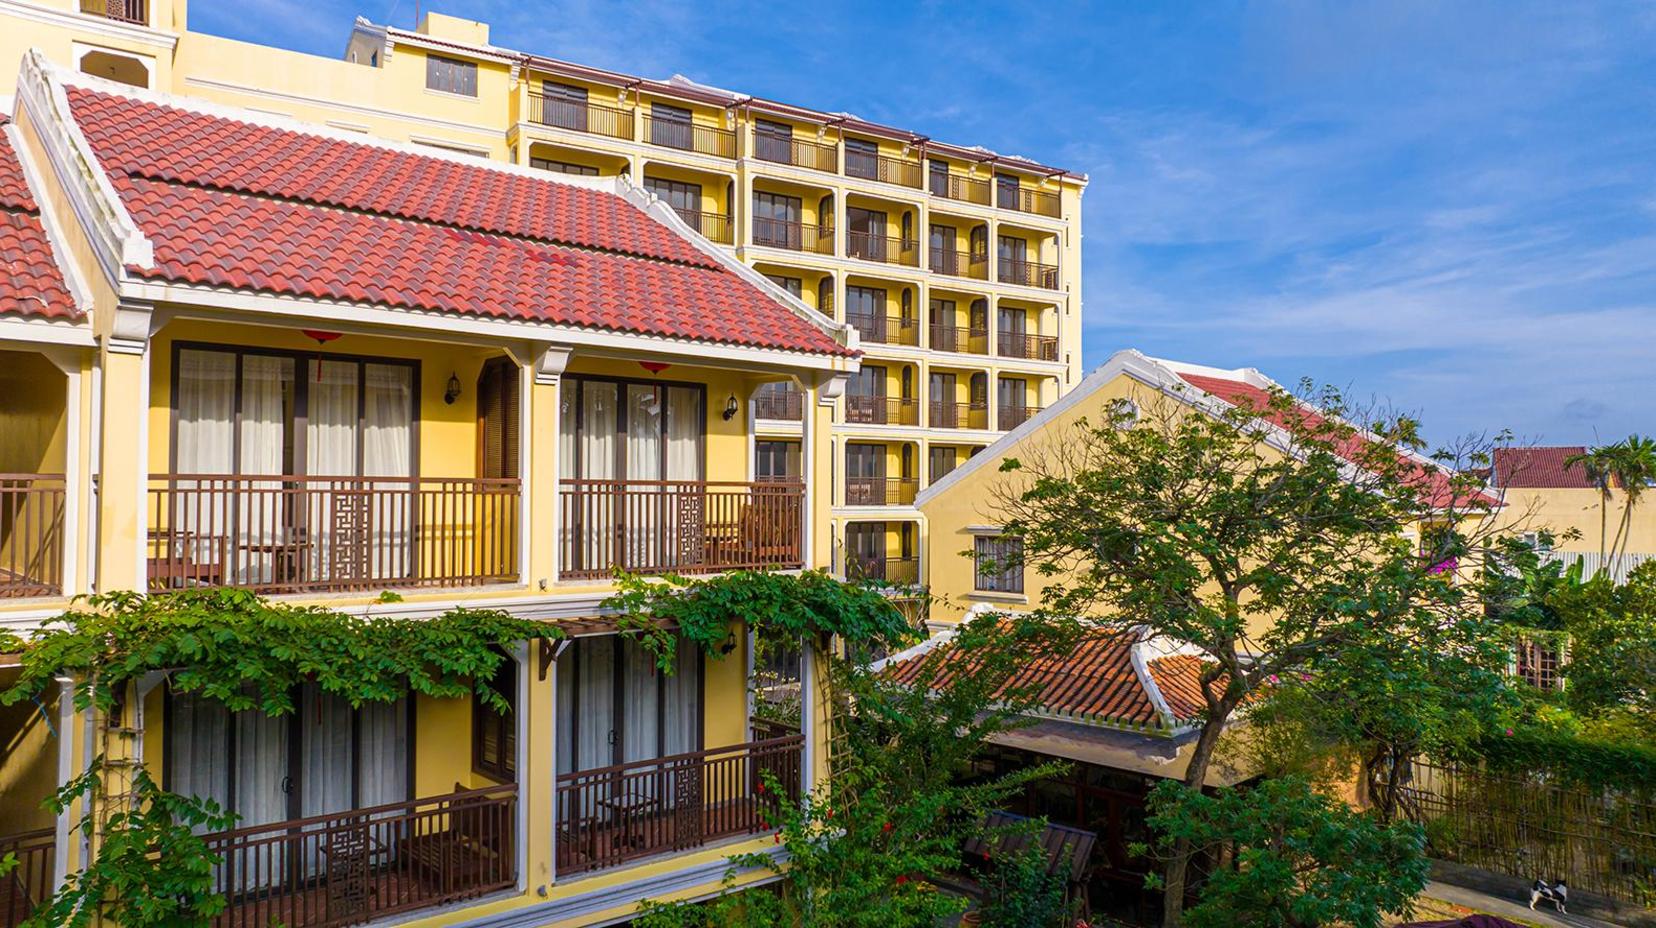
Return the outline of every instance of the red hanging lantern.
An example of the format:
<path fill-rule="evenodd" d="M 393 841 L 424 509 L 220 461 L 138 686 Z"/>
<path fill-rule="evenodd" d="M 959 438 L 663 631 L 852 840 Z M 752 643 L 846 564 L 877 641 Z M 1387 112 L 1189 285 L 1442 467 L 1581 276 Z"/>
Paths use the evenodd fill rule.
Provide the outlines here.
<path fill-rule="evenodd" d="M 315 340 L 320 344 L 325 344 L 341 337 L 341 333 L 324 331 L 320 330 L 302 329 L 301 333 L 306 336 Z"/>
<path fill-rule="evenodd" d="M 654 374 L 658 373 L 672 366 L 668 363 L 648 361 L 640 361 L 639 364 L 646 370 Z"/>

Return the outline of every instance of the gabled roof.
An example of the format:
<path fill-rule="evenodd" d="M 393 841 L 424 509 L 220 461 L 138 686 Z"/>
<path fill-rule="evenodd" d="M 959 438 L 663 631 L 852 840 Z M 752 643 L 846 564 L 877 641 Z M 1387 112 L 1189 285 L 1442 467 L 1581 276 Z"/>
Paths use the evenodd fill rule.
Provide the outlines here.
<path fill-rule="evenodd" d="M 1237 407 L 1248 406 L 1267 413 L 1265 420 L 1281 429 L 1288 423 L 1281 412 L 1267 410 L 1272 389 L 1284 389 L 1253 368 L 1226 370 L 1149 357 L 1133 349 L 1120 350 L 1056 403 L 1021 424 L 918 494 L 915 505 L 922 505 L 996 459 L 999 452 L 1007 450 L 1040 431 L 1120 376 L 1128 376 L 1149 388 L 1184 403 L 1209 412 L 1214 401 Z M 1437 510 L 1453 505 L 1500 506 L 1499 499 L 1487 493 L 1475 493 L 1471 499 L 1452 486 L 1450 473 L 1436 461 L 1409 453 L 1408 460 L 1417 466 L 1422 502 Z M 1358 449 L 1371 441 L 1360 432 L 1335 451 L 1354 464 L 1359 458 Z M 1308 409 L 1304 420 L 1314 426 L 1323 419 Z"/>
<path fill-rule="evenodd" d="M 11 138 L 5 131 L 10 119 L 0 115 L 0 315 L 41 318 L 53 320 L 80 320 L 85 316 L 67 286 Z"/>
<path fill-rule="evenodd" d="M 1597 489 L 1581 465 L 1565 463 L 1572 457 L 1587 453 L 1585 446 L 1546 446 L 1496 449 L 1493 456 L 1494 484 L 1502 488 Z"/>
<path fill-rule="evenodd" d="M 1205 707 L 1199 680 L 1208 663 L 1191 647 L 1151 638 L 1145 629 L 1119 630 L 1099 626 L 1086 633 L 1068 654 L 1037 658 L 1026 665 L 1006 685 L 1007 691 L 1033 689 L 1038 693 L 1035 716 L 1091 725 L 1167 734 L 1188 730 Z M 973 669 L 951 645 L 955 632 L 948 628 L 915 647 L 888 658 L 882 666 L 895 682 L 910 686 L 928 678 L 933 687 L 946 687 L 953 680 Z"/>
<path fill-rule="evenodd" d="M 595 182 L 354 138 L 248 111 L 188 101 L 67 75 L 37 60 L 48 95 L 59 82 L 68 113 L 60 130 L 84 148 L 153 257 L 136 248 L 123 258 L 125 275 L 144 281 L 382 308 L 552 325 L 841 358 L 856 357 L 854 338 L 699 238 L 622 178 Z"/>

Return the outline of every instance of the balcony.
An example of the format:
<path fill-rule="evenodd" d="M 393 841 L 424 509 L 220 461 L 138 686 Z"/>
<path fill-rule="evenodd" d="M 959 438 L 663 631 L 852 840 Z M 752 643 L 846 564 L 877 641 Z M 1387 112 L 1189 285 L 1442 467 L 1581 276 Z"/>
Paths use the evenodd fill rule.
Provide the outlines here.
<path fill-rule="evenodd" d="M 674 212 L 691 228 L 715 243 L 729 245 L 734 243 L 732 219 L 727 215 L 684 208 L 674 207 Z"/>
<path fill-rule="evenodd" d="M 917 320 L 909 318 L 848 313 L 845 320 L 849 324 L 857 328 L 865 341 L 879 344 L 915 346 L 919 345 L 919 328 Z"/>
<path fill-rule="evenodd" d="M 148 496 L 148 590 L 156 592 L 211 585 L 238 585 L 265 594 L 361 592 L 398 588 L 459 587 L 518 582 L 519 483 L 516 479 L 272 476 L 152 474 Z"/>
<path fill-rule="evenodd" d="M 63 538 L 66 492 L 64 476 L 39 474 L 0 474 L 0 599 L 61 595 L 63 580 Z"/>
<path fill-rule="evenodd" d="M 934 350 L 958 353 L 987 354 L 988 334 L 984 329 L 969 328 L 932 324 L 929 331 L 930 347 Z"/>
<path fill-rule="evenodd" d="M 228 906 L 212 923 L 217 928 L 258 928 L 278 924 L 294 928 L 329 928 L 361 924 L 517 887 L 515 840 L 517 786 L 506 785 L 256 826 L 205 836 L 208 849 L 218 856 L 213 881 L 226 895 Z"/>
<path fill-rule="evenodd" d="M 1061 218 L 1061 205 L 1059 196 L 1052 192 L 1013 186 L 998 186 L 996 193 L 996 204 L 999 208 L 1054 218 Z"/>
<path fill-rule="evenodd" d="M 1043 407 L 1035 406 L 1022 406 L 1000 405 L 997 411 L 997 428 L 1004 431 L 1014 429 L 1042 411 Z"/>
<path fill-rule="evenodd" d="M 631 111 L 600 105 L 567 100 L 532 92 L 529 94 L 530 104 L 530 121 L 536 124 L 578 132 L 631 141 L 634 135 L 634 115 Z"/>
<path fill-rule="evenodd" d="M 929 250 L 928 268 L 931 272 L 951 276 L 981 280 L 987 280 L 988 255 L 959 251 L 947 250 L 934 247 Z"/>
<path fill-rule="evenodd" d="M 844 569 L 846 580 L 868 580 L 898 586 L 918 586 L 918 557 L 908 557 L 872 556 L 848 554 Z"/>
<path fill-rule="evenodd" d="M 1020 259 L 1001 257 L 998 262 L 998 282 L 1054 290 L 1059 289 L 1058 267 Z"/>
<path fill-rule="evenodd" d="M 844 175 L 899 185 L 915 189 L 922 189 L 923 168 L 921 162 L 878 155 L 846 148 Z"/>
<path fill-rule="evenodd" d="M 81 0 L 80 7 L 81 12 L 121 22 L 139 25 L 149 25 L 147 0 Z"/>
<path fill-rule="evenodd" d="M 1058 341 L 1056 337 L 1035 335 L 1013 332 L 1002 332 L 997 337 L 999 356 L 1029 360 L 1058 361 Z"/>
<path fill-rule="evenodd" d="M 743 569 L 790 569 L 802 567 L 802 512 L 805 486 L 797 481 L 729 482 L 567 479 L 560 483 L 559 508 L 562 530 L 559 544 L 560 576 L 566 579 L 606 579 L 618 569 L 634 573 L 707 573 Z"/>
<path fill-rule="evenodd" d="M 785 138 L 760 133 L 755 136 L 754 157 L 760 160 L 827 172 L 836 172 L 838 165 L 837 146 L 800 139 Z"/>
<path fill-rule="evenodd" d="M 912 505 L 919 487 L 917 478 L 847 476 L 844 503 L 851 506 L 891 506 Z"/>
<path fill-rule="evenodd" d="M 918 242 L 914 240 L 883 236 L 865 232 L 852 231 L 847 233 L 847 252 L 849 256 L 864 260 L 895 265 L 918 267 Z"/>
<path fill-rule="evenodd" d="M 953 200 L 987 206 L 991 201 L 991 185 L 987 180 L 951 173 L 935 172 L 931 174 L 929 187 L 932 195 Z"/>
<path fill-rule="evenodd" d="M 983 403 L 942 403 L 932 402 L 929 407 L 928 425 L 933 428 L 960 429 L 988 429 L 988 406 Z"/>
<path fill-rule="evenodd" d="M 754 401 L 756 418 L 760 419 L 786 421 L 802 421 L 804 397 L 802 392 L 796 389 L 777 391 L 764 391 L 756 395 Z"/>
<path fill-rule="evenodd" d="M 818 254 L 830 255 L 834 253 L 834 235 L 832 226 L 810 225 L 794 221 L 754 217 L 752 234 L 754 245 Z"/>
<path fill-rule="evenodd" d="M 670 756 L 559 775 L 555 790 L 556 870 L 559 877 L 618 866 L 636 859 L 697 848 L 716 840 L 767 831 L 778 818 L 782 804 L 800 800 L 803 736 L 796 735 Z"/>
<path fill-rule="evenodd" d="M 918 425 L 918 404 L 914 398 L 854 394 L 845 396 L 847 424 Z"/>
<path fill-rule="evenodd" d="M 0 877 L 0 928 L 17 928 L 53 893 L 54 885 L 55 829 L 48 828 L 39 830 L 0 836 L 0 861 L 15 857 L 17 864 L 8 874 Z"/>
<path fill-rule="evenodd" d="M 717 157 L 731 159 L 736 157 L 736 133 L 730 130 L 672 119 L 661 119 L 646 113 L 644 120 L 645 140 L 655 145 Z"/>

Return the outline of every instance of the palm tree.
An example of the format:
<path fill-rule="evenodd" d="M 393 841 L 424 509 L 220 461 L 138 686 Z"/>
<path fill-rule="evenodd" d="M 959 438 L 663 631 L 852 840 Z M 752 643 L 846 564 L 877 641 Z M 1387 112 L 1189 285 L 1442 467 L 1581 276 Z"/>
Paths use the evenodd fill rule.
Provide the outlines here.
<path fill-rule="evenodd" d="M 1564 461 L 1565 468 L 1580 466 L 1587 478 L 1599 491 L 1601 503 L 1601 518 L 1600 563 L 1604 564 L 1607 553 L 1608 536 L 1607 521 L 1616 452 L 1614 444 L 1590 448 L 1585 453 L 1572 455 Z"/>
<path fill-rule="evenodd" d="M 1624 556 L 1632 535 L 1633 514 L 1642 500 L 1643 493 L 1656 483 L 1656 439 L 1635 434 L 1612 447 L 1611 473 L 1625 494 L 1621 521 L 1615 538 L 1610 547 L 1612 559 Z"/>

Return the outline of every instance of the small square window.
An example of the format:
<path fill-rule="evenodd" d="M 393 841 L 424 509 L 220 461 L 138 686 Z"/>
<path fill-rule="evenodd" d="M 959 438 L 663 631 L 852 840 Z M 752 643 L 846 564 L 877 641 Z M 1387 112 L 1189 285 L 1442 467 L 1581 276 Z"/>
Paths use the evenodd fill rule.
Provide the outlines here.
<path fill-rule="evenodd" d="M 981 536 L 975 539 L 974 558 L 975 578 L 974 589 L 985 592 L 1024 593 L 1023 562 L 1023 547 L 1021 538 L 998 536 Z"/>

